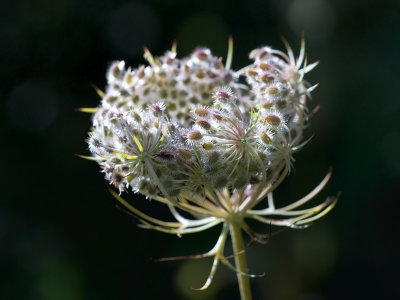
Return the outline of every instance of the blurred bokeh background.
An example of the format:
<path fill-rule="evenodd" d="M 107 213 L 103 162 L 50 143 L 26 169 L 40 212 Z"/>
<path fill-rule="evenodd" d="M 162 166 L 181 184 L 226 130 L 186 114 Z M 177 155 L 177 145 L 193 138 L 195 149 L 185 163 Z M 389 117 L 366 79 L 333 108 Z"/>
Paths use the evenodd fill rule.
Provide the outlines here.
<path fill-rule="evenodd" d="M 73 153 L 88 154 L 85 138 L 91 125 L 90 115 L 74 111 L 79 107 L 95 107 L 100 102 L 91 84 L 104 88 L 106 67 L 115 59 L 125 59 L 132 67 L 144 62 L 141 46 L 145 45 L 156 55 L 162 54 L 176 38 L 180 57 L 187 55 L 198 45 L 207 46 L 218 56 L 226 56 L 228 35 L 234 38 L 234 69 L 249 63 L 248 54 L 251 49 L 265 44 L 282 49 L 281 35 L 285 36 L 295 49 L 299 49 L 301 32 L 305 33 L 309 61 L 321 60 L 320 66 L 307 77 L 311 83 L 320 83 L 310 104 L 311 109 L 320 104 L 321 108 L 312 119 L 307 135 L 315 135 L 311 142 L 296 156 L 295 173 L 288 177 L 277 193 L 277 199 L 283 203 L 300 197 L 312 189 L 333 166 L 333 178 L 318 200 L 342 190 L 339 203 L 331 213 L 306 230 L 287 230 L 275 236 L 268 245 L 254 245 L 247 251 L 251 273 L 266 273 L 265 277 L 251 280 L 255 299 L 284 299 L 312 300 L 335 299 L 400 299 L 399 283 L 400 105 L 400 8 L 399 1 L 268 0 L 218 1 L 151 0 L 145 1 L 100 0 L 21 0 L 0 2 L 0 152 L 2 193 L 0 203 L 0 299 L 38 299 L 42 300 L 85 299 L 239 299 L 235 274 L 221 266 L 212 286 L 205 292 L 192 291 L 204 282 L 211 263 L 209 259 L 173 262 L 154 262 L 152 258 L 201 253 L 213 246 L 220 229 L 180 238 L 138 228 L 132 218 L 117 209 L 97 164 L 76 158 Z M 138 196 L 129 197 L 142 209 L 156 211 L 161 217 L 166 213 L 161 207 Z M 258 230 L 268 232 L 268 227 L 259 226 Z"/>

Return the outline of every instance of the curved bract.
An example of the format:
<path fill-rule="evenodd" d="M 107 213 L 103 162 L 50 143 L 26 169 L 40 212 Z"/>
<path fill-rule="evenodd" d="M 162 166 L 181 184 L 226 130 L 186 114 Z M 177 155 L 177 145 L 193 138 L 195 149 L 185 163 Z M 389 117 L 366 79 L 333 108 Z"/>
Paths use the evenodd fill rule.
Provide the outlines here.
<path fill-rule="evenodd" d="M 132 69 L 122 61 L 113 62 L 107 73 L 108 84 L 105 93 L 98 91 L 103 100 L 97 109 L 81 109 L 85 111 L 93 111 L 93 127 L 89 135 L 88 143 L 93 159 L 99 163 L 106 178 L 119 190 L 119 194 L 111 190 L 113 195 L 148 228 L 177 235 L 198 232 L 223 223 L 223 230 L 215 247 L 208 253 L 197 257 L 214 256 L 215 260 L 210 276 L 204 287 L 208 287 L 219 261 L 243 275 L 243 270 L 238 270 L 222 255 L 230 224 L 237 224 L 255 241 L 264 242 L 268 236 L 253 232 L 246 224 L 246 219 L 253 219 L 268 224 L 298 228 L 303 227 L 327 213 L 335 205 L 336 197 L 329 198 L 320 205 L 305 209 L 299 209 L 322 189 L 330 178 L 330 172 L 310 194 L 288 206 L 279 208 L 274 205 L 273 192 L 292 169 L 294 160 L 293 155 L 304 145 L 303 130 L 308 120 L 307 98 L 316 86 L 310 86 L 303 77 L 318 64 L 307 65 L 303 40 L 301 50 L 297 60 L 287 42 L 287 54 L 269 47 L 261 47 L 250 52 L 251 64 L 236 72 L 231 70 L 232 46 L 228 53 L 228 60 L 225 65 L 206 48 L 199 48 L 188 57 L 180 59 L 176 57 L 175 47 L 160 57 L 154 58 L 146 48 L 145 55 L 148 65 Z M 122 192 L 130 189 L 168 206 L 177 221 L 169 222 L 156 219 L 138 210 L 120 196 Z M 265 209 L 254 209 L 260 202 L 265 202 Z M 247 84 L 239 83 L 241 77 L 245 78 Z"/>

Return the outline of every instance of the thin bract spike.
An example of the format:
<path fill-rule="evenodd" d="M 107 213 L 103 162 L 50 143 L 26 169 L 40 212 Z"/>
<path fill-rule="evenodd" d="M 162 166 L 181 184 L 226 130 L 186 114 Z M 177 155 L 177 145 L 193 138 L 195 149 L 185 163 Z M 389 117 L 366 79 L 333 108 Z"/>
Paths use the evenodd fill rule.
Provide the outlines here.
<path fill-rule="evenodd" d="M 204 290 L 208 288 L 212 282 L 214 276 L 217 270 L 217 268 L 219 264 L 220 259 L 216 256 L 213 261 L 212 267 L 209 275 L 205 283 L 202 287 L 198 288 L 191 288 L 194 290 Z"/>
<path fill-rule="evenodd" d="M 270 213 L 258 211 L 251 211 L 251 214 L 267 216 L 269 215 L 272 216 L 302 216 L 320 212 L 321 211 L 331 203 L 329 199 L 332 199 L 328 197 L 328 201 L 326 201 L 314 207 L 308 209 L 298 210 L 281 210 L 279 209 L 268 212 Z"/>
<path fill-rule="evenodd" d="M 252 126 L 253 118 L 254 108 L 253 104 L 251 107 L 250 118 L 250 128 Z"/>
<path fill-rule="evenodd" d="M 258 121 L 260 116 L 262 104 L 261 106 L 261 101 L 260 100 L 260 105 L 255 121 L 253 119 L 253 106 L 251 107 L 251 111 L 250 124 L 249 129 L 246 133 L 244 137 L 245 138 L 249 136 L 249 135 L 256 125 Z"/>
<path fill-rule="evenodd" d="M 311 141 L 314 136 L 314 133 L 312 136 L 305 141 L 300 144 L 300 145 L 293 147 L 292 148 L 292 152 L 294 153 L 300 150 L 301 149 L 307 144 Z"/>
<path fill-rule="evenodd" d="M 175 208 L 171 205 L 168 206 L 172 214 L 177 221 L 183 224 L 187 224 L 189 223 L 189 219 L 187 219 L 180 215 Z M 182 197 L 178 197 L 179 201 L 182 203 L 188 203 L 186 204 L 191 205 L 186 201 L 187 202 L 182 201 Z"/>
<path fill-rule="evenodd" d="M 294 223 L 296 224 L 294 225 L 300 225 L 312 222 L 313 221 L 319 219 L 325 215 L 330 211 L 331 211 L 336 204 L 337 202 L 337 198 L 334 198 L 334 201 L 327 207 L 321 212 L 318 214 L 310 218 L 304 219 Z"/>
<path fill-rule="evenodd" d="M 301 68 L 300 67 L 303 61 L 305 53 L 305 45 L 304 32 L 302 35 L 301 41 L 301 45 L 300 52 L 296 65 L 297 68 Z"/>
<path fill-rule="evenodd" d="M 138 224 L 138 227 L 145 229 L 152 229 L 160 232 L 177 235 L 180 236 L 183 234 L 188 233 L 188 229 L 180 228 L 178 229 L 170 227 L 157 226 L 150 223 L 141 218 L 134 214 L 133 214 L 127 210 L 121 208 L 117 205 L 116 207 L 131 216 L 138 220 L 138 221 L 142 223 L 143 224 Z M 190 231 L 192 232 L 196 232 L 201 231 L 204 229 L 202 228 L 201 229 L 194 231 Z"/>
<path fill-rule="evenodd" d="M 325 186 L 330 179 L 332 174 L 332 169 L 330 168 L 327 174 L 318 186 L 315 188 L 308 194 L 299 200 L 287 206 L 280 208 L 280 210 L 291 210 L 300 206 L 304 204 L 317 195 Z"/>
<path fill-rule="evenodd" d="M 288 42 L 285 37 L 281 36 L 281 39 L 287 50 L 289 58 L 291 64 L 293 65 L 295 64 L 295 60 L 293 51 L 289 43 Z"/>
<path fill-rule="evenodd" d="M 167 222 L 156 219 L 149 216 L 143 213 L 131 205 L 113 190 L 110 188 L 108 188 L 111 195 L 115 198 L 129 210 L 139 218 L 155 224 L 157 224 L 161 226 L 166 226 L 170 227 L 179 228 L 183 225 L 177 222 Z"/>
<path fill-rule="evenodd" d="M 310 93 L 318 87 L 319 83 L 318 83 L 313 86 L 307 89 L 307 93 Z"/>
<path fill-rule="evenodd" d="M 158 142 L 155 147 L 150 153 L 151 154 L 157 151 L 161 145 L 163 141 L 168 130 L 168 128 L 166 128 L 166 129 Z"/>
<path fill-rule="evenodd" d="M 178 260 L 195 259 L 199 259 L 212 256 L 216 254 L 213 253 L 203 253 L 205 254 L 194 255 L 182 256 L 170 257 L 153 259 L 154 261 L 159 262 L 173 261 Z"/>
<path fill-rule="evenodd" d="M 91 84 L 93 88 L 94 88 L 96 92 L 100 97 L 100 98 L 104 98 L 105 95 L 103 91 L 99 89 L 96 85 L 92 84 Z"/>
<path fill-rule="evenodd" d="M 221 261 L 224 265 L 228 267 L 228 268 L 236 273 L 252 278 L 263 277 L 265 276 L 265 272 L 261 274 L 253 274 L 242 272 L 236 268 L 230 263 L 226 259 L 222 258 Z"/>
<path fill-rule="evenodd" d="M 147 226 L 139 226 L 139 227 L 147 229 L 151 229 L 162 232 L 171 234 L 175 234 L 179 236 L 183 234 L 188 234 L 200 232 L 206 230 L 215 226 L 221 223 L 221 221 L 220 220 L 216 220 L 207 224 L 195 227 L 180 227 L 179 229 L 171 228 L 160 226 L 156 226 L 143 220 L 141 220 L 142 223 L 146 225 Z"/>
<path fill-rule="evenodd" d="M 322 206 L 319 206 L 304 214 L 294 218 L 286 219 L 280 219 L 266 218 L 259 215 L 254 215 L 250 217 L 263 223 L 270 224 L 277 226 L 286 226 L 294 228 L 300 225 L 306 224 L 311 222 L 321 217 L 327 213 L 332 209 L 334 205 L 333 203 L 336 203 L 337 199 L 336 197 L 329 197 L 323 204 Z"/>
<path fill-rule="evenodd" d="M 97 161 L 101 161 L 109 159 L 104 157 L 99 158 L 88 156 L 77 154 L 73 154 L 76 156 L 80 158 L 87 159 L 85 160 Z"/>
<path fill-rule="evenodd" d="M 215 245 L 212 250 L 209 251 L 210 254 L 213 253 L 215 254 L 212 267 L 209 275 L 205 283 L 201 288 L 195 289 L 193 290 L 204 290 L 208 288 L 212 282 L 212 280 L 216 272 L 219 262 L 223 257 L 222 253 L 224 248 L 227 237 L 228 231 L 228 227 L 226 223 L 225 222 L 221 233 L 216 244 Z"/>
<path fill-rule="evenodd" d="M 163 197 L 156 195 L 146 195 L 146 197 L 148 197 L 157 201 L 161 202 L 161 203 L 169 205 L 171 203 L 168 200 Z"/>
<path fill-rule="evenodd" d="M 151 64 L 149 65 L 155 66 L 156 64 L 155 60 L 153 56 L 147 47 L 144 46 L 143 48 L 145 53 L 144 54 L 144 58 Z"/>
<path fill-rule="evenodd" d="M 97 112 L 97 108 L 77 108 L 76 111 L 77 111 L 88 113 L 95 113 Z"/>
<path fill-rule="evenodd" d="M 138 139 L 137 139 L 135 134 L 132 133 L 134 139 L 136 144 L 138 147 L 140 152 L 143 153 L 144 151 L 144 150 L 141 144 Z"/>
<path fill-rule="evenodd" d="M 114 151 L 113 153 L 119 156 L 129 159 L 134 159 L 132 160 L 136 159 L 139 159 L 139 156 L 135 156 L 127 155 L 122 153 L 116 152 Z"/>
<path fill-rule="evenodd" d="M 215 245 L 211 250 L 206 253 L 197 255 L 181 256 L 165 258 L 155 259 L 155 261 L 169 261 L 173 260 L 192 259 L 197 259 L 217 255 L 218 251 L 220 251 L 223 247 L 226 240 L 226 226 L 224 226 L 220 236 Z"/>
<path fill-rule="evenodd" d="M 177 221 L 181 223 L 186 226 L 197 226 L 206 224 L 216 220 L 214 217 L 198 219 L 193 220 L 185 218 L 178 213 L 174 206 L 170 205 L 168 205 L 169 208 L 171 212 Z"/>
<path fill-rule="evenodd" d="M 298 210 L 287 211 L 285 210 L 277 210 L 273 211 L 268 214 L 266 213 L 261 215 L 267 216 L 269 215 L 278 216 L 297 216 L 309 214 L 318 212 L 325 208 L 330 203 L 325 202 L 313 207 L 308 209 Z"/>
<path fill-rule="evenodd" d="M 139 220 L 142 224 L 138 224 L 138 227 L 145 229 L 150 229 L 164 233 L 177 235 L 180 236 L 184 233 L 184 230 L 160 226 L 154 225 L 142 219 L 138 218 Z"/>
<path fill-rule="evenodd" d="M 233 58 L 233 40 L 232 36 L 230 36 L 228 42 L 228 49 L 226 62 L 225 67 L 226 70 L 230 70 Z"/>
<path fill-rule="evenodd" d="M 172 53 L 176 54 L 177 50 L 177 42 L 175 39 L 172 44 L 171 51 Z"/>
<path fill-rule="evenodd" d="M 304 60 L 304 64 L 301 72 L 299 72 L 300 74 L 299 80 L 300 82 L 303 81 L 305 75 L 305 71 L 307 64 L 307 55 Z"/>
<path fill-rule="evenodd" d="M 318 105 L 309 113 L 308 118 L 309 119 L 310 119 L 319 111 L 320 107 L 320 105 Z"/>
<path fill-rule="evenodd" d="M 317 61 L 316 62 L 311 64 L 307 66 L 303 69 L 299 70 L 299 72 L 302 72 L 307 73 L 314 69 L 314 68 L 321 62 Z"/>

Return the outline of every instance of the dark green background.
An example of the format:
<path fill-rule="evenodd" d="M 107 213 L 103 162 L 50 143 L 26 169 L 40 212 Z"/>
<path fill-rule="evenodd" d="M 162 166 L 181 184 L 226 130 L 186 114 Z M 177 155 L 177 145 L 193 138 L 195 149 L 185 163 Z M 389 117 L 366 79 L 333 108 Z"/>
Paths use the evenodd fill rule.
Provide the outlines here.
<path fill-rule="evenodd" d="M 287 230 L 274 237 L 269 245 L 254 245 L 247 251 L 251 273 L 266 273 L 265 277 L 252 280 L 255 299 L 394 299 L 399 297 L 399 252 L 400 132 L 399 128 L 400 98 L 400 6 L 398 1 L 295 0 L 197 1 L 169 0 L 135 1 L 67 0 L 24 0 L 0 2 L 0 150 L 2 195 L 0 205 L 0 299 L 239 299 L 234 273 L 221 267 L 211 288 L 205 293 L 192 291 L 190 287 L 199 287 L 206 278 L 211 260 L 156 263 L 151 258 L 201 253 L 212 247 L 220 229 L 180 238 L 137 228 L 135 220 L 117 209 L 96 164 L 76 158 L 73 153 L 88 154 L 85 139 L 91 124 L 90 115 L 76 112 L 74 108 L 98 106 L 99 100 L 90 84 L 104 88 L 106 67 L 115 59 L 125 59 L 132 67 L 144 62 L 141 45 L 147 45 L 156 56 L 162 54 L 176 38 L 180 57 L 187 55 L 198 45 L 207 45 L 217 56 L 225 56 L 229 34 L 234 38 L 234 69 L 250 63 L 247 56 L 251 49 L 266 44 L 282 50 L 281 34 L 298 50 L 302 29 L 305 33 L 309 61 L 321 60 L 321 65 L 307 77 L 311 83 L 320 83 L 310 103 L 311 108 L 321 104 L 321 109 L 312 119 L 306 136 L 315 135 L 311 142 L 296 156 L 295 173 L 288 177 L 277 193 L 277 203 L 285 203 L 300 197 L 312 189 L 332 165 L 334 177 L 318 199 L 343 191 L 339 203 L 331 213 L 306 230 Z M 155 203 L 130 194 L 124 195 L 143 209 L 167 219 L 166 211 Z M 268 231 L 268 226 L 258 226 L 258 230 Z"/>

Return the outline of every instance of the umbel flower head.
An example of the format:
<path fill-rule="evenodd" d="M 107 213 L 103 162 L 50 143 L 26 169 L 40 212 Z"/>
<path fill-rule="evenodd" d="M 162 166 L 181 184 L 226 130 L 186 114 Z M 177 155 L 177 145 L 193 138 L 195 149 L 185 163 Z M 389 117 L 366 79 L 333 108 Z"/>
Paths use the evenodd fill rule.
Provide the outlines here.
<path fill-rule="evenodd" d="M 231 70 L 232 44 L 230 39 L 228 55 L 225 65 L 206 48 L 198 48 L 189 57 L 178 59 L 175 45 L 161 57 L 154 58 L 146 48 L 144 56 L 148 63 L 137 68 L 126 67 L 124 61 L 113 62 L 107 73 L 107 85 L 105 93 L 99 91 L 102 103 L 95 109 L 81 109 L 93 112 L 93 126 L 89 134 L 88 143 L 92 156 L 87 158 L 97 161 L 109 182 L 120 192 L 110 191 L 122 203 L 148 228 L 179 235 L 198 232 L 223 223 L 222 234 L 211 251 L 197 257 L 214 256 L 214 262 L 210 276 L 203 288 L 209 285 L 219 262 L 238 272 L 239 280 L 248 275 L 239 260 L 244 257 L 243 248 L 236 244 L 242 230 L 248 233 L 252 240 L 264 243 L 269 236 L 253 232 L 247 224 L 248 218 L 272 225 L 301 228 L 324 215 L 335 205 L 336 198 L 332 197 L 316 207 L 296 210 L 317 194 L 329 180 L 330 172 L 311 193 L 287 206 L 277 208 L 273 198 L 273 192 L 293 168 L 294 153 L 304 146 L 303 130 L 307 124 L 308 118 L 307 100 L 315 86 L 310 86 L 303 77 L 318 64 L 307 64 L 303 39 L 299 55 L 296 59 L 286 40 L 287 54 L 267 46 L 254 49 L 250 54 L 251 63 L 238 71 Z M 129 190 L 144 195 L 168 206 L 177 222 L 162 221 L 140 211 L 121 197 L 121 193 Z M 234 240 L 236 267 L 232 265 L 224 255 L 223 250 L 229 232 Z M 255 209 L 260 204 L 266 208 Z"/>

